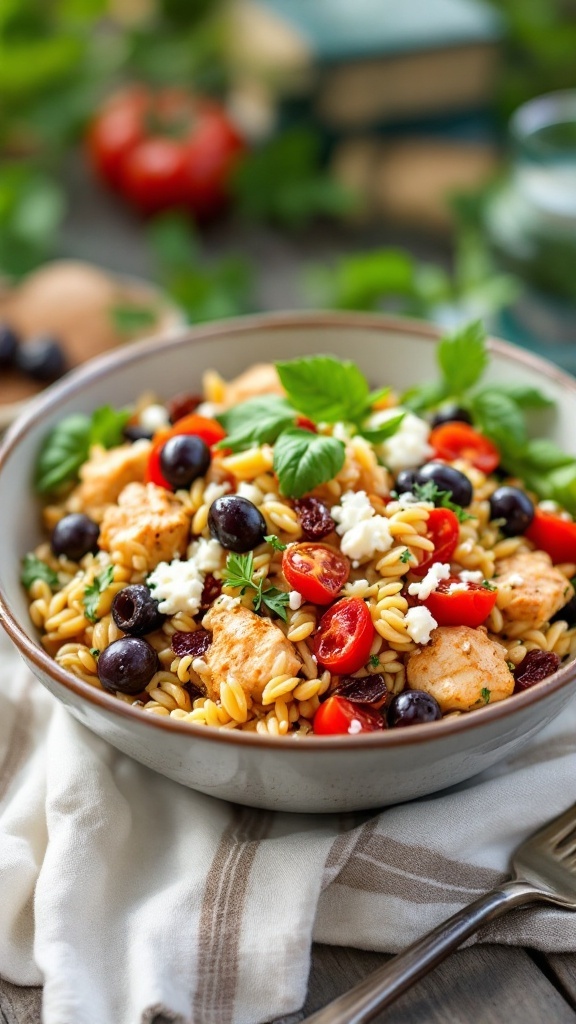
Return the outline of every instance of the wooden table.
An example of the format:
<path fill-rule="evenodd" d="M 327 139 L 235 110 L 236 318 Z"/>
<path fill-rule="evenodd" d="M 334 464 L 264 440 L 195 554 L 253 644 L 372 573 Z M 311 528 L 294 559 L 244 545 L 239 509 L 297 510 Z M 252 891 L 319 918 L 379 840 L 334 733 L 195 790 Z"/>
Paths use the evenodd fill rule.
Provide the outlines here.
<path fill-rule="evenodd" d="M 490 945 L 468 948 L 454 954 L 443 964 L 411 989 L 395 1005 L 374 1019 L 382 1024 L 545 1024 L 574 1024 L 576 1020 L 576 957 L 571 955 L 543 955 L 534 951 Z M 364 977 L 388 958 L 381 954 L 318 945 L 313 948 L 313 960 L 308 997 L 303 1011 L 283 1018 L 273 1024 L 295 1024 Z M 16 987 L 0 980 L 0 1024 L 40 1024 L 41 989 Z M 151 1024 L 171 1024 L 165 1017 L 155 1017 Z"/>
<path fill-rule="evenodd" d="M 546 955 L 527 949 L 493 946 L 471 947 L 456 953 L 375 1020 L 395 1024 L 550 1024 L 576 1024 L 576 955 Z M 241 236 L 226 227 L 212 232 L 206 241 L 209 252 L 216 257 L 226 251 L 244 251 L 259 267 L 257 295 L 262 308 L 275 309 L 295 307 L 303 300 L 298 285 L 302 263 L 326 260 L 376 239 L 366 236 L 360 240 L 345 233 L 323 231 L 292 239 L 253 229 Z M 69 172 L 70 210 L 64 234 L 65 255 L 92 260 L 124 273 L 150 276 L 152 268 L 142 243 L 138 223 L 110 197 L 92 190 L 78 164 L 71 164 Z M 319 945 L 314 947 L 308 997 L 303 1012 L 282 1019 L 275 1024 L 295 1024 L 345 990 L 389 958 L 381 954 Z M 40 1024 L 41 989 L 16 987 L 0 979 L 0 1024 Z M 432 250 L 426 242 L 419 241 L 419 255 L 430 258 L 447 256 L 443 249 Z M 380 234 L 376 242 L 381 245 L 400 241 Z M 170 1024 L 165 1018 L 157 1016 L 151 1024 Z"/>

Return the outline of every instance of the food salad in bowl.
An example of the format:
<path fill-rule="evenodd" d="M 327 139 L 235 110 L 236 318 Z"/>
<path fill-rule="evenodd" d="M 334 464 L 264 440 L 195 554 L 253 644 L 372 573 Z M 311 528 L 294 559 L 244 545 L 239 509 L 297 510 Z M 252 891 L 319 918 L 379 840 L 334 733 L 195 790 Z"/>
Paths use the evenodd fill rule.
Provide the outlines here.
<path fill-rule="evenodd" d="M 448 785 L 487 766 L 551 718 L 571 694 L 576 637 L 573 578 L 576 574 L 576 461 L 551 441 L 530 437 L 530 413 L 553 420 L 559 373 L 550 370 L 551 388 L 528 366 L 518 379 L 490 381 L 489 353 L 480 324 L 471 325 L 436 345 L 425 329 L 403 324 L 409 350 L 411 330 L 430 362 L 425 383 L 407 379 L 390 338 L 398 327 L 383 320 L 379 352 L 375 318 L 349 317 L 351 333 L 374 348 L 350 361 L 345 340 L 346 316 L 335 318 L 334 345 L 319 316 L 309 315 L 300 331 L 293 325 L 290 345 L 284 345 L 291 318 L 266 318 L 251 324 L 223 325 L 210 354 L 211 329 L 197 334 L 205 343 L 200 366 L 194 366 L 195 339 L 178 338 L 164 350 L 180 361 L 180 372 L 162 379 L 144 370 L 134 391 L 128 394 L 130 369 L 155 357 L 150 342 L 132 357 L 95 364 L 104 384 L 77 374 L 76 388 L 88 383 L 88 400 L 75 407 L 73 377 L 67 412 L 38 430 L 29 456 L 45 535 L 20 553 L 23 597 L 42 649 L 29 660 L 55 693 L 66 678 L 68 704 L 91 726 L 133 755 L 189 785 L 245 802 L 304 810 L 333 810 L 391 802 Z M 230 761 L 224 780 L 192 766 L 207 744 Z M 226 357 L 235 338 L 244 344 L 244 369 L 232 378 Z M 275 351 L 263 362 L 264 335 L 273 335 Z M 458 757 L 449 740 L 471 731 Z M 105 384 L 123 370 L 116 400 Z M 412 776 L 402 778 L 402 755 L 412 755 Z M 22 650 L 22 638 L 10 615 L 6 624 Z M 380 772 L 380 780 L 357 782 L 366 770 Z M 522 359 L 505 346 L 503 363 Z M 140 744 L 152 723 L 152 749 Z M 106 729 L 92 709 L 106 709 Z M 183 376 L 187 347 L 192 371 Z"/>

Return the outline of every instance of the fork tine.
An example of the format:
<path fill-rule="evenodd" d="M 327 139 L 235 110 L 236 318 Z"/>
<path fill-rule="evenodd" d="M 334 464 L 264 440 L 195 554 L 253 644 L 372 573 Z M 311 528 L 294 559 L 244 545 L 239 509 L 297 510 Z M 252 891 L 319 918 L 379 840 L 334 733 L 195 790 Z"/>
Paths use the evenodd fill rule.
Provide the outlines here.
<path fill-rule="evenodd" d="M 534 838 L 540 841 L 544 841 L 549 843 L 555 847 L 571 834 L 576 827 L 576 804 L 573 804 L 564 814 L 543 828 Z"/>

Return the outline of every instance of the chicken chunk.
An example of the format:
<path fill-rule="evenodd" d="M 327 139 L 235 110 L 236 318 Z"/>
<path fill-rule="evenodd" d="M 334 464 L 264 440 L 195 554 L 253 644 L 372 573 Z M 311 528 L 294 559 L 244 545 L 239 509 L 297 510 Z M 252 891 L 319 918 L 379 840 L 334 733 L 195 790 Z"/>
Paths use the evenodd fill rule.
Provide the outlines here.
<path fill-rule="evenodd" d="M 507 654 L 506 649 L 489 638 L 484 630 L 462 626 L 438 627 L 432 632 L 430 644 L 410 654 L 407 665 L 407 680 L 410 688 L 424 690 L 436 699 L 443 713 L 454 711 L 467 711 L 502 700 L 512 694 L 514 687 L 514 678 L 506 662 Z"/>
<path fill-rule="evenodd" d="M 285 392 L 281 384 L 275 367 L 268 363 L 259 363 L 252 366 L 233 380 L 226 384 L 223 404 L 226 409 L 256 396 L 274 394 L 283 396 Z"/>
<path fill-rule="evenodd" d="M 189 538 L 190 526 L 189 516 L 184 507 L 162 488 L 152 484 L 131 483 L 120 494 L 117 505 L 108 506 L 102 520 L 99 543 L 101 548 L 111 552 L 113 559 L 142 571 L 149 571 L 163 561 L 170 562 L 175 558 L 184 556 Z"/>
<path fill-rule="evenodd" d="M 204 657 L 210 673 L 209 694 L 214 699 L 218 699 L 221 684 L 231 678 L 235 679 L 242 687 L 246 693 L 259 700 L 266 684 L 277 675 L 295 676 L 301 668 L 301 663 L 292 644 L 272 621 L 261 617 L 241 605 L 223 607 L 215 604 L 204 617 L 203 626 L 213 632 L 212 643 Z"/>
<path fill-rule="evenodd" d="M 136 442 L 107 450 L 99 446 L 93 448 L 88 459 L 80 469 L 80 482 L 70 496 L 68 503 L 70 511 L 85 513 L 99 523 L 107 506 L 116 503 L 120 494 L 129 483 L 142 481 L 150 449 L 150 442 L 146 440 Z"/>
<path fill-rule="evenodd" d="M 516 554 L 496 562 L 495 575 L 499 593 L 498 604 L 505 622 L 526 622 L 526 629 L 538 629 L 569 601 L 574 594 L 574 590 L 568 579 L 553 565 L 549 556 L 543 551 L 535 551 Z"/>

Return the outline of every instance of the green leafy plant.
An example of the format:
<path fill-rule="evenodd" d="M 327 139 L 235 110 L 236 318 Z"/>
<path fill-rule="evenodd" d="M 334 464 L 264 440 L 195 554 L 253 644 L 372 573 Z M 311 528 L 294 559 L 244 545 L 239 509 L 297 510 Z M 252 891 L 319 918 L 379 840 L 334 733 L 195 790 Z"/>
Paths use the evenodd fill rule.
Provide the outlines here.
<path fill-rule="evenodd" d="M 245 554 L 230 553 L 227 558 L 226 566 L 222 578 L 225 585 L 232 588 L 239 588 L 242 595 L 248 590 L 254 590 L 253 606 L 255 611 L 259 611 L 262 605 L 287 622 L 287 607 L 289 599 L 289 594 L 272 586 L 264 587 L 264 579 L 254 580 L 254 559 L 253 552 Z"/>
<path fill-rule="evenodd" d="M 91 445 L 99 444 L 109 449 L 122 441 L 122 431 L 130 416 L 130 412 L 126 410 L 115 410 L 109 406 L 104 406 L 94 411 L 91 417 L 83 414 L 74 414 L 64 418 L 48 434 L 40 450 L 35 467 L 35 488 L 39 494 L 51 494 L 56 493 L 77 479 L 78 470 L 88 457 Z"/>

